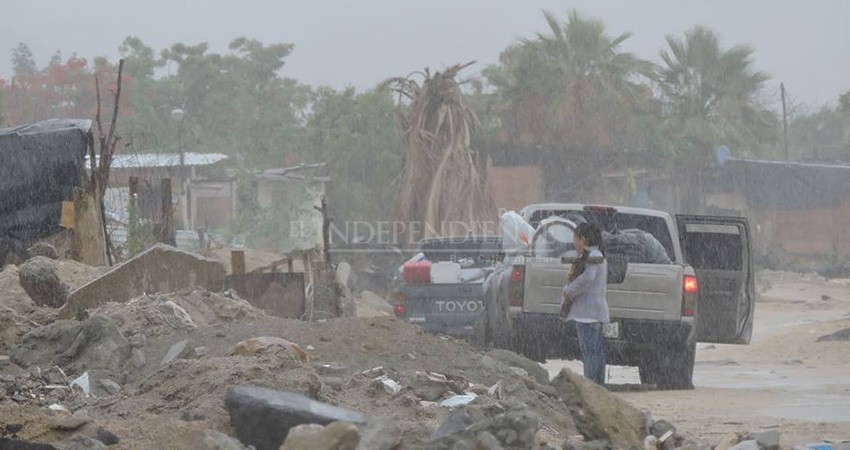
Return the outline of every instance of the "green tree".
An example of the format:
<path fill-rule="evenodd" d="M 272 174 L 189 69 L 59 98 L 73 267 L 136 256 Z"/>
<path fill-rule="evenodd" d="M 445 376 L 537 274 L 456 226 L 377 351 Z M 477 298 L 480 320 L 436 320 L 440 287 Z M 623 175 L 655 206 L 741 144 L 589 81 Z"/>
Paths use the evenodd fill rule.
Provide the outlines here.
<path fill-rule="evenodd" d="M 769 77 L 764 73 L 754 69 L 754 51 L 746 46 L 736 46 L 726 49 L 721 46 L 718 36 L 711 30 L 703 27 L 694 27 L 681 38 L 670 36 L 666 38 L 668 49 L 661 52 L 662 64 L 658 71 L 658 84 L 663 96 L 667 129 L 677 148 L 676 157 L 670 161 L 675 167 L 684 196 L 679 204 L 697 211 L 705 204 L 702 190 L 704 170 L 710 165 L 715 150 L 721 143 L 736 149 L 740 153 L 753 150 L 761 143 L 776 140 L 777 122 L 775 115 L 759 102 L 758 97 Z"/>
<path fill-rule="evenodd" d="M 652 65 L 621 49 L 622 45 L 632 35 L 628 32 L 611 37 L 601 21 L 581 17 L 576 11 L 571 11 L 565 22 L 560 22 L 553 13 L 543 12 L 549 29 L 533 38 L 523 40 L 503 51 L 499 65 L 484 71 L 490 83 L 495 86 L 505 102 L 500 112 L 501 124 L 501 138 L 521 148 L 531 149 L 540 148 L 551 153 L 543 154 L 547 162 L 547 185 L 560 191 L 569 190 L 565 183 L 575 185 L 575 177 L 565 177 L 564 174 L 584 172 L 606 166 L 622 164 L 622 150 L 629 147 L 634 153 L 641 148 L 651 148 L 645 131 L 640 128 L 641 123 L 658 117 L 659 108 L 653 102 L 651 89 L 640 81 L 652 72 Z"/>
<path fill-rule="evenodd" d="M 32 52 L 25 43 L 19 43 L 12 51 L 12 59 L 13 69 L 15 76 L 32 75 L 38 72 L 37 66 L 34 60 Z"/>

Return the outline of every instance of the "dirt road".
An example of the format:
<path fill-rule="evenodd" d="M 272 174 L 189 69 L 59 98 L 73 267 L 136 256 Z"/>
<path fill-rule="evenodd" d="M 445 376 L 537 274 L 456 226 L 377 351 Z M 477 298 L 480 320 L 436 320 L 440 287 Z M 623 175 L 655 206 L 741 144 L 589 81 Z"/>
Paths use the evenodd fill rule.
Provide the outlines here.
<path fill-rule="evenodd" d="M 668 420 L 685 433 L 709 442 L 716 442 L 731 432 L 756 431 L 776 428 L 781 430 L 783 446 L 815 442 L 827 439 L 837 442 L 850 439 L 850 342 L 815 342 L 819 337 L 850 327 L 850 280 L 825 281 L 816 277 L 791 274 L 767 273 L 760 276 L 761 297 L 757 305 L 753 343 L 748 346 L 698 345 L 695 372 L 695 389 L 691 391 L 651 391 L 623 392 L 618 394 L 639 408 L 651 410 L 654 418 Z M 639 383 L 636 368 L 610 367 L 609 383 L 631 385 Z M 550 361 L 546 366 L 553 376 L 564 365 L 580 372 L 581 362 Z"/>

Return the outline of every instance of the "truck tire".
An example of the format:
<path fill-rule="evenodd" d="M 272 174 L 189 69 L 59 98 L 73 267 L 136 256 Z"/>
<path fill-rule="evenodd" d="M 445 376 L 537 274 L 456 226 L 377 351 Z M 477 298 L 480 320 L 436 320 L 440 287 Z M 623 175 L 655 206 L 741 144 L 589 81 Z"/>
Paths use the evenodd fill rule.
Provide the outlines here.
<path fill-rule="evenodd" d="M 696 343 L 681 343 L 664 348 L 650 355 L 646 355 L 638 366 L 641 384 L 653 384 L 663 390 L 686 390 L 693 389 L 693 374 L 695 359 Z"/>

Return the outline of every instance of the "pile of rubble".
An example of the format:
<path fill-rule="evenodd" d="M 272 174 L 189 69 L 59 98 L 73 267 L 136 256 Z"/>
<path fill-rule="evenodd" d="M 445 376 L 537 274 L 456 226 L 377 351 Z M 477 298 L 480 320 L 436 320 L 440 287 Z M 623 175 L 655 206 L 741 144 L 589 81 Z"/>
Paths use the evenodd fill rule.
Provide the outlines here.
<path fill-rule="evenodd" d="M 424 333 L 421 329 L 388 316 L 334 319 L 311 322 L 269 316 L 232 292 L 211 292 L 221 273 L 209 260 L 159 246 L 141 256 L 149 262 L 123 265 L 80 283 L 70 283 L 61 275 L 60 262 L 38 263 L 59 270 L 59 276 L 45 275 L 41 279 L 59 283 L 50 298 L 67 294 L 66 303 L 46 301 L 39 307 L 24 293 L 6 306 L 28 325 L 26 334 L 8 335 L 8 346 L 0 349 L 0 448 L 53 448 L 74 449 L 115 448 L 286 449 L 569 449 L 646 448 L 667 450 L 708 448 L 683 438 L 669 423 L 648 421 L 647 415 L 603 389 L 566 370 L 552 381 L 541 365 L 502 349 L 482 352 L 459 340 Z M 159 275 L 172 256 L 182 261 L 181 275 L 159 283 L 150 273 L 134 273 L 150 268 Z M 38 282 L 25 290 L 46 293 Z M 745 436 L 728 446 L 749 445 Z M 755 439 L 766 450 L 772 450 L 765 439 Z"/>

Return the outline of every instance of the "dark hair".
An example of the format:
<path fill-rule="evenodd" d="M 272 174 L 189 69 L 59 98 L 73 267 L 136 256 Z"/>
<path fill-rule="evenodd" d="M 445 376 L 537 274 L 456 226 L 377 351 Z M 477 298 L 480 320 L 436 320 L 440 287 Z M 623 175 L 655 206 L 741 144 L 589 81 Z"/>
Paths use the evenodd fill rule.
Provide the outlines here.
<path fill-rule="evenodd" d="M 584 222 L 578 224 L 574 232 L 576 236 L 584 240 L 588 247 L 597 246 L 604 256 L 605 252 L 601 229 L 597 225 Z M 568 276 L 569 283 L 573 281 L 584 272 L 590 255 L 589 251 L 586 247 L 584 251 L 577 260 L 573 265 Z"/>

